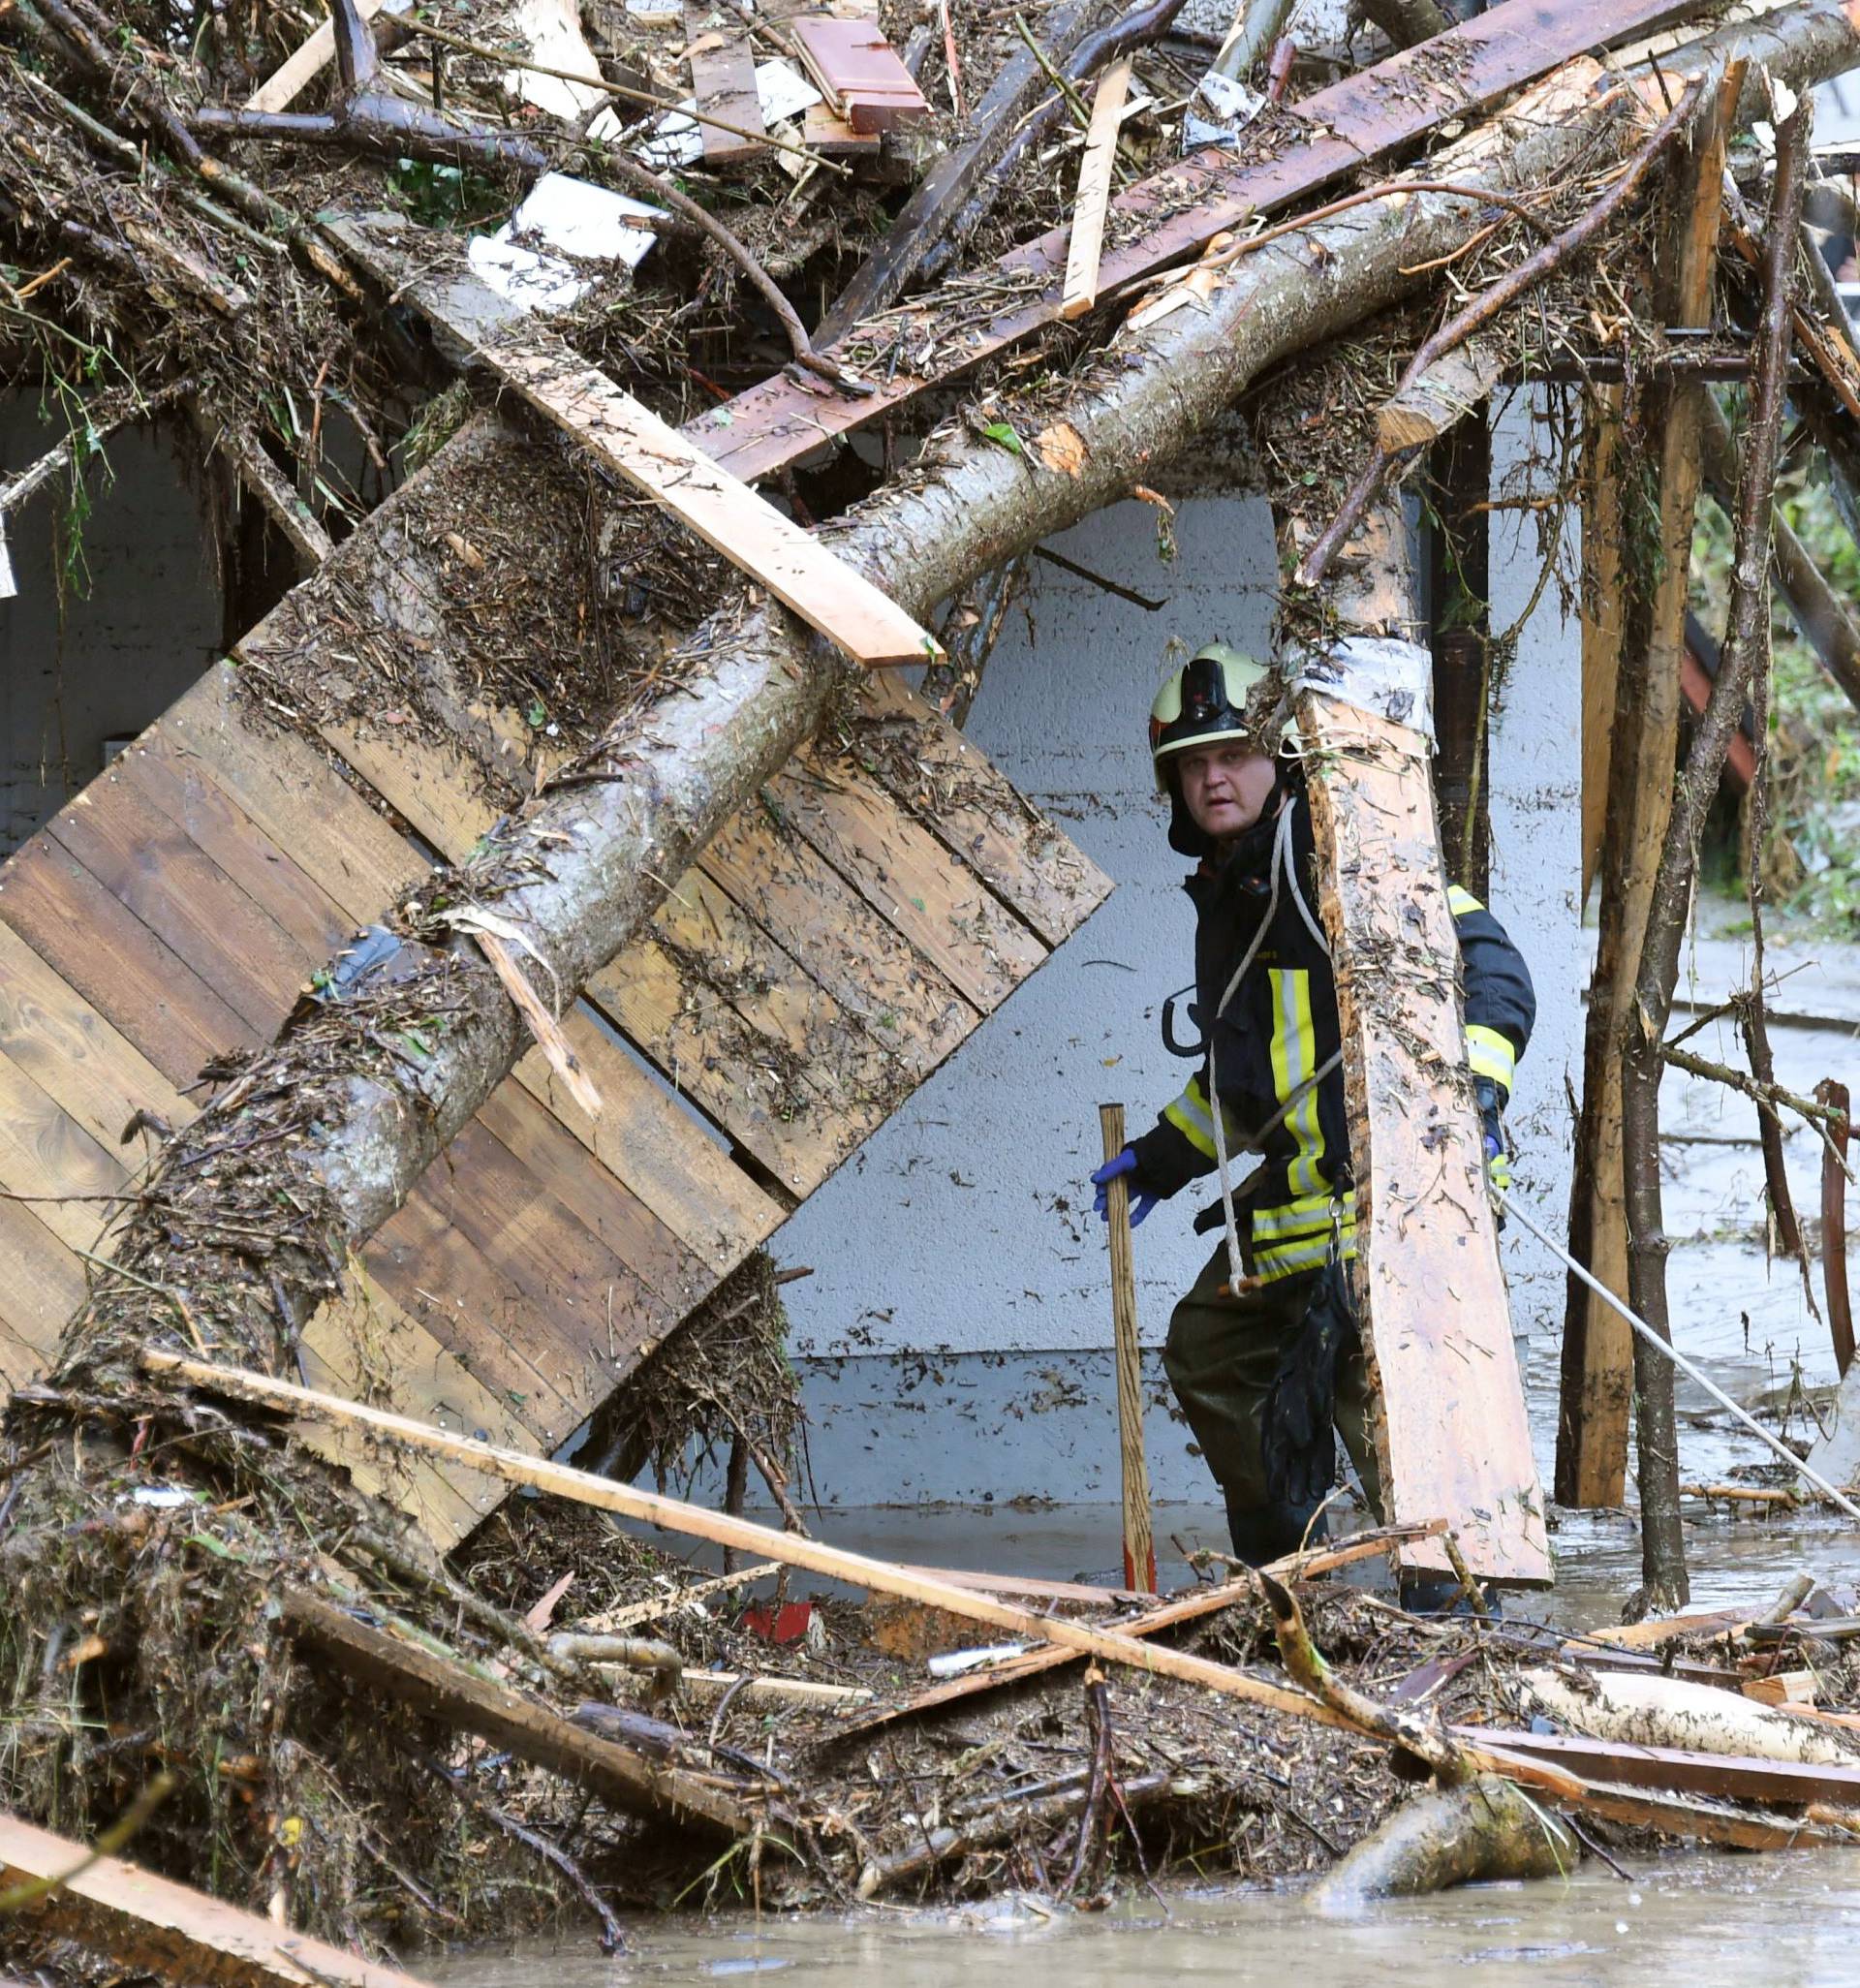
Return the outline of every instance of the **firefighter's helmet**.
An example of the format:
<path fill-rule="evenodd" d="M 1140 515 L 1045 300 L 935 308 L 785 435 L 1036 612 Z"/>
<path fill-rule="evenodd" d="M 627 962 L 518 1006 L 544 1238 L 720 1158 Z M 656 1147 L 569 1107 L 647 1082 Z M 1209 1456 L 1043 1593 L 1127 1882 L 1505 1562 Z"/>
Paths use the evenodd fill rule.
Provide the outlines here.
<path fill-rule="evenodd" d="M 1246 740 L 1266 751 L 1265 728 L 1279 703 L 1277 674 L 1270 666 L 1222 642 L 1204 646 L 1163 683 L 1153 703 L 1150 722 L 1150 744 L 1158 792 L 1170 792 L 1165 761 L 1179 753 L 1225 740 Z"/>

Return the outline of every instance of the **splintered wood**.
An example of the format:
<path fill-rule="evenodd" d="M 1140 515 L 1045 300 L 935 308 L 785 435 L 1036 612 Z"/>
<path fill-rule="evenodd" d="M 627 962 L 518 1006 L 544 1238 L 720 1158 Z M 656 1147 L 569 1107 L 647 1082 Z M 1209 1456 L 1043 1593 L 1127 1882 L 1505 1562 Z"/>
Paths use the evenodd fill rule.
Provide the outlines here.
<path fill-rule="evenodd" d="M 10 1817 L 0 1817 L 0 1888 L 33 1880 L 61 1879 L 56 1888 L 22 1909 L 28 1919 L 45 1924 L 137 1974 L 228 1988 L 421 1988 L 416 1978 L 279 1925 L 115 1857 L 91 1857 L 83 1847 Z"/>
<path fill-rule="evenodd" d="M 1472 1571 L 1483 1578 L 1540 1585 L 1552 1579 L 1545 1526 L 1483 1166 L 1480 1130 L 1464 1074 L 1467 1053 L 1458 993 L 1457 943 L 1439 846 L 1426 735 L 1332 697 L 1304 692 L 1298 703 L 1320 866 L 1321 912 L 1333 950 L 1355 1176 L 1363 1338 L 1381 1404 L 1377 1438 L 1386 1519 L 1395 1524 L 1446 1514 Z M 1433 1539 L 1402 1548 L 1404 1564 L 1447 1572 L 1445 1548 Z"/>
<path fill-rule="evenodd" d="M 1100 256 L 1117 146 L 1117 137 L 1132 74 L 1132 59 L 1125 58 L 1113 64 L 1100 79 L 1094 100 L 1074 205 L 1060 317 L 1069 321 L 1089 313 L 1097 297 Z"/>
<path fill-rule="evenodd" d="M 714 548 L 763 583 L 797 615 L 867 667 L 920 664 L 942 653 L 934 637 L 876 586 L 728 472 L 600 371 L 563 354 L 501 344 L 484 348 L 481 357 L 545 418 L 639 488 L 662 503 Z"/>

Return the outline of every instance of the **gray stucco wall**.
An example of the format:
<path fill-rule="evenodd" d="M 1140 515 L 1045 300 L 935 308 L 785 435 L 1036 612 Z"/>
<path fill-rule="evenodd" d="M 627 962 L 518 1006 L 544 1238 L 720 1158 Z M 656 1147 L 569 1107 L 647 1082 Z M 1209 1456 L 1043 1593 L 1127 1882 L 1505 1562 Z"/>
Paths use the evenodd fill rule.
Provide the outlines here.
<path fill-rule="evenodd" d="M 81 531 L 82 574 L 59 600 L 52 494 L 46 492 L 10 519 L 8 537 L 19 596 L 0 602 L 0 856 L 9 853 L 102 768 L 105 739 L 136 734 L 195 682 L 220 650 L 221 601 L 200 487 L 189 483 L 167 435 L 144 428 L 118 432 L 107 442 L 107 467 L 93 466 L 87 478 L 93 509 Z M 43 421 L 37 394 L 0 395 L 0 482 L 29 464 L 59 439 L 62 429 Z"/>
<path fill-rule="evenodd" d="M 1185 1078 L 1157 1037 L 1162 998 L 1189 975 L 1193 922 L 1150 779 L 1144 720 L 1171 642 L 1267 640 L 1275 569 L 1268 511 L 1256 498 L 1204 495 L 1179 506 L 1174 563 L 1158 559 L 1154 512 L 1133 502 L 1098 514 L 1054 544 L 1074 560 L 1169 604 L 1152 614 L 1041 563 L 995 651 L 969 728 L 977 744 L 1118 883 L 1112 898 L 791 1221 L 775 1240 L 779 1258 L 816 1270 L 787 1292 L 809 1413 L 814 1484 L 826 1505 L 1114 1501 L 1117 1475 L 1105 1251 L 1084 1181 L 1099 1158 L 1097 1103 L 1121 1099 L 1141 1130 Z M 1528 950 L 1543 1009 L 1514 1109 L 1523 1187 L 1560 1221 L 1569 1164 L 1564 1072 L 1581 1073 L 1577 925 L 1579 672 L 1574 632 L 1563 629 L 1553 587 L 1521 637 L 1493 749 L 1495 907 Z M 1157 1353 L 1172 1304 L 1207 1253 L 1188 1225 L 1202 1197 L 1190 1193 L 1156 1213 L 1136 1235 L 1138 1304 L 1147 1356 L 1149 1459 L 1157 1500 L 1207 1503 L 1212 1487 L 1171 1408 Z M 1563 1300 L 1525 1238 L 1505 1242 L 1520 1331 L 1553 1335 Z M 1519 545 L 1494 539 L 1495 626 L 1517 618 L 1536 582 L 1534 513 Z M 1508 419 L 1496 440 L 1503 478 L 1529 443 L 1522 419 Z"/>

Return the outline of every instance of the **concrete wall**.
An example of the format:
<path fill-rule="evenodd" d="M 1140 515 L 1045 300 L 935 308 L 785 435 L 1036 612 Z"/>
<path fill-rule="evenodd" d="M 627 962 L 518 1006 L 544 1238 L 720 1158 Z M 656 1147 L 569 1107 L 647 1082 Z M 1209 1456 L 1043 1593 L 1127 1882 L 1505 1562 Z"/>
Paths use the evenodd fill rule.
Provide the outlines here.
<path fill-rule="evenodd" d="M 1164 1054 L 1157 1035 L 1161 1001 L 1190 975 L 1193 920 L 1151 782 L 1144 721 L 1170 642 L 1267 640 L 1275 567 L 1267 508 L 1256 498 L 1205 495 L 1180 505 L 1173 564 L 1158 559 L 1154 512 L 1133 502 L 1100 514 L 1054 543 L 1072 559 L 1168 604 L 1152 614 L 1042 564 L 994 654 L 969 730 L 979 745 L 1118 882 L 1113 897 L 792 1220 L 775 1240 L 780 1258 L 816 1267 L 787 1292 L 810 1417 L 813 1477 L 823 1502 L 853 1507 L 925 1502 L 1102 1501 L 1118 1496 L 1105 1258 L 1085 1178 L 1099 1160 L 1098 1101 L 1124 1100 L 1136 1131 L 1179 1089 L 1189 1068 Z M 1576 910 L 1579 673 L 1574 634 L 1562 628 L 1552 588 L 1520 642 L 1494 748 L 1495 904 L 1532 958 L 1544 1009 L 1516 1102 L 1521 1181 L 1549 1213 L 1566 1204 L 1566 1070 L 1581 1075 Z M 1172 1410 L 1157 1353 L 1171 1305 L 1208 1252 L 1188 1222 L 1205 1197 L 1189 1193 L 1156 1213 L 1135 1237 L 1139 1308 L 1147 1354 L 1149 1465 L 1158 1500 L 1206 1503 L 1213 1487 Z M 1562 1286 L 1543 1275 L 1526 1237 L 1505 1243 L 1522 1331 L 1555 1334 Z M 1496 626 L 1521 613 L 1538 573 L 1533 513 L 1522 544 L 1494 541 Z M 1507 420 L 1497 440 L 1502 476 L 1528 444 L 1523 421 Z"/>
<path fill-rule="evenodd" d="M 80 531 L 81 572 L 59 600 L 52 494 L 45 493 L 9 520 L 8 538 L 19 595 L 0 602 L 0 857 L 9 853 L 102 769 L 105 739 L 135 734 L 193 684 L 220 650 L 222 606 L 201 489 L 185 481 L 176 452 L 163 432 L 131 430 L 112 435 L 107 446 L 108 469 L 93 467 L 87 480 L 92 509 Z M 64 432 L 43 420 L 36 393 L 0 397 L 0 482 L 36 459 Z"/>

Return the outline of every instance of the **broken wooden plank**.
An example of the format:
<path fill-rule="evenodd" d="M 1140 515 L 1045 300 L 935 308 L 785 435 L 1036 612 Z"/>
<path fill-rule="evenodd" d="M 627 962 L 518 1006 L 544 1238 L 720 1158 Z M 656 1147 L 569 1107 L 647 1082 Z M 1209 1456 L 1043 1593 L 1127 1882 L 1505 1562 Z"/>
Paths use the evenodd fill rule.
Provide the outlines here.
<path fill-rule="evenodd" d="M 381 1966 L 114 1857 L 95 1857 L 83 1847 L 12 1817 L 0 1817 L 0 1883 L 64 1880 L 23 1910 L 31 1924 L 55 1931 L 134 1972 L 213 1988 L 421 1988 L 414 1976 Z"/>
<path fill-rule="evenodd" d="M 943 718 L 894 672 L 874 672 L 859 681 L 844 751 L 969 867 L 1051 947 L 1063 944 L 1110 894 L 1113 880 L 1071 845 L 1056 848 L 1059 839 L 1000 770 L 962 731 Z"/>
<path fill-rule="evenodd" d="M 335 49 L 333 19 L 323 21 L 278 69 L 248 98 L 245 109 L 271 114 L 286 109 L 314 78 L 332 61 Z M 364 22 L 373 18 L 385 6 L 388 0 L 356 0 L 357 9 Z"/>
<path fill-rule="evenodd" d="M 845 18 L 810 14 L 787 21 L 788 36 L 803 65 L 835 112 L 858 134 L 879 134 L 929 117 L 929 105 L 873 16 Z"/>
<path fill-rule="evenodd" d="M 1074 202 L 1059 317 L 1069 322 L 1088 313 L 1097 301 L 1100 260 L 1120 124 L 1132 69 L 1131 57 L 1118 60 L 1100 78 L 1094 97 Z"/>
<path fill-rule="evenodd" d="M 1318 91 L 1301 102 L 1299 133 L 1281 140 L 1282 151 L 1236 169 L 1231 152 L 1213 147 L 1172 164 L 1114 200 L 1111 211 L 1134 224 L 1132 239 L 1103 258 L 1100 295 L 1112 295 L 1198 252 L 1218 233 L 1277 210 L 1586 53 L 1688 13 L 1682 0 L 1572 0 L 1549 15 L 1532 0 L 1508 0 L 1424 46 Z M 937 363 L 922 375 L 903 363 L 875 380 L 869 398 L 780 375 L 686 425 L 685 434 L 744 481 L 769 475 L 1058 319 L 1070 229 L 1062 227 L 1014 251 L 987 271 L 983 280 L 1014 299 L 979 326 L 936 330 Z M 930 300 L 886 315 L 883 353 L 916 350 L 936 324 L 937 304 Z M 829 348 L 849 364 L 860 355 L 856 326 Z"/>
<path fill-rule="evenodd" d="M 1485 401 L 1503 377 L 1504 362 L 1494 351 L 1475 343 L 1445 354 L 1381 405 L 1377 414 L 1377 446 L 1394 451 L 1429 446 Z"/>
<path fill-rule="evenodd" d="M 700 123 L 703 163 L 714 169 L 757 158 L 765 148 L 756 140 L 765 130 L 748 35 L 741 16 L 728 5 L 705 5 L 702 0 L 687 0 L 682 16 L 694 97 L 698 110 L 738 127 L 735 132 L 708 123 Z"/>
<path fill-rule="evenodd" d="M 766 587 L 800 618 L 868 668 L 921 663 L 942 653 L 934 637 L 862 575 L 761 498 L 601 372 L 567 350 L 501 344 L 480 348 L 485 362 L 556 427 L 589 449 L 601 461 L 659 502 L 724 556 Z"/>
<path fill-rule="evenodd" d="M 1332 947 L 1355 1182 L 1360 1323 L 1380 1408 L 1376 1430 L 1384 1515 L 1394 1522 L 1447 1513 L 1469 1566 L 1482 1579 L 1544 1585 L 1553 1573 L 1485 1175 L 1479 1124 L 1472 1103 L 1458 984 L 1458 947 L 1439 846 L 1426 733 L 1309 689 L 1296 701 L 1319 859 L 1321 916 Z M 1444 1548 L 1433 1540 L 1403 1550 L 1404 1564 L 1449 1571 Z"/>
<path fill-rule="evenodd" d="M 875 155 L 883 151 L 884 140 L 882 133 L 860 134 L 823 104 L 809 106 L 803 116 L 802 140 L 806 147 L 828 158 L 850 158 Z"/>
<path fill-rule="evenodd" d="M 1460 1726 L 1453 1733 L 1510 1755 L 1539 1760 L 1599 1782 L 1764 1803 L 1827 1803 L 1848 1811 L 1860 1809 L 1860 1759 L 1852 1766 L 1809 1765 L 1567 1735 Z"/>
<path fill-rule="evenodd" d="M 1612 644 L 1617 679 L 1607 713 L 1611 747 L 1602 838 L 1599 933 L 1586 1026 L 1584 1085 L 1569 1228 L 1571 1254 L 1624 1302 L 1628 1294 L 1628 1231 L 1622 1125 L 1622 1056 L 1652 892 L 1672 803 L 1683 679 L 1689 562 L 1700 471 L 1699 407 L 1707 388 L 1668 378 L 1650 390 L 1656 475 L 1647 522 L 1618 494 L 1594 504 L 1600 523 L 1612 505 L 1620 567 L 1618 640 L 1605 620 L 1597 641 Z M 1631 1331 L 1614 1309 L 1572 1277 L 1566 1291 L 1555 1486 L 1560 1501 L 1577 1507 L 1616 1506 L 1624 1497 L 1634 1371 Z M 1735 109 L 1734 78 L 1728 76 L 1706 104 L 1674 170 L 1675 184 L 1662 211 L 1655 295 L 1665 324 L 1703 328 L 1711 324 L 1727 129 Z M 1621 450 L 1619 437 L 1603 432 L 1595 466 L 1600 473 Z"/>
<path fill-rule="evenodd" d="M 669 1761 L 653 1760 L 612 1739 L 594 1733 L 514 1693 L 368 1625 L 303 1588 L 287 1588 L 280 1599 L 282 1623 L 294 1637 L 312 1646 L 350 1676 L 426 1714 L 476 1734 L 588 1790 L 624 1813 L 723 1832 L 730 1837 L 747 1836 L 769 1817 L 763 1800 L 726 1791 L 706 1777 Z"/>

